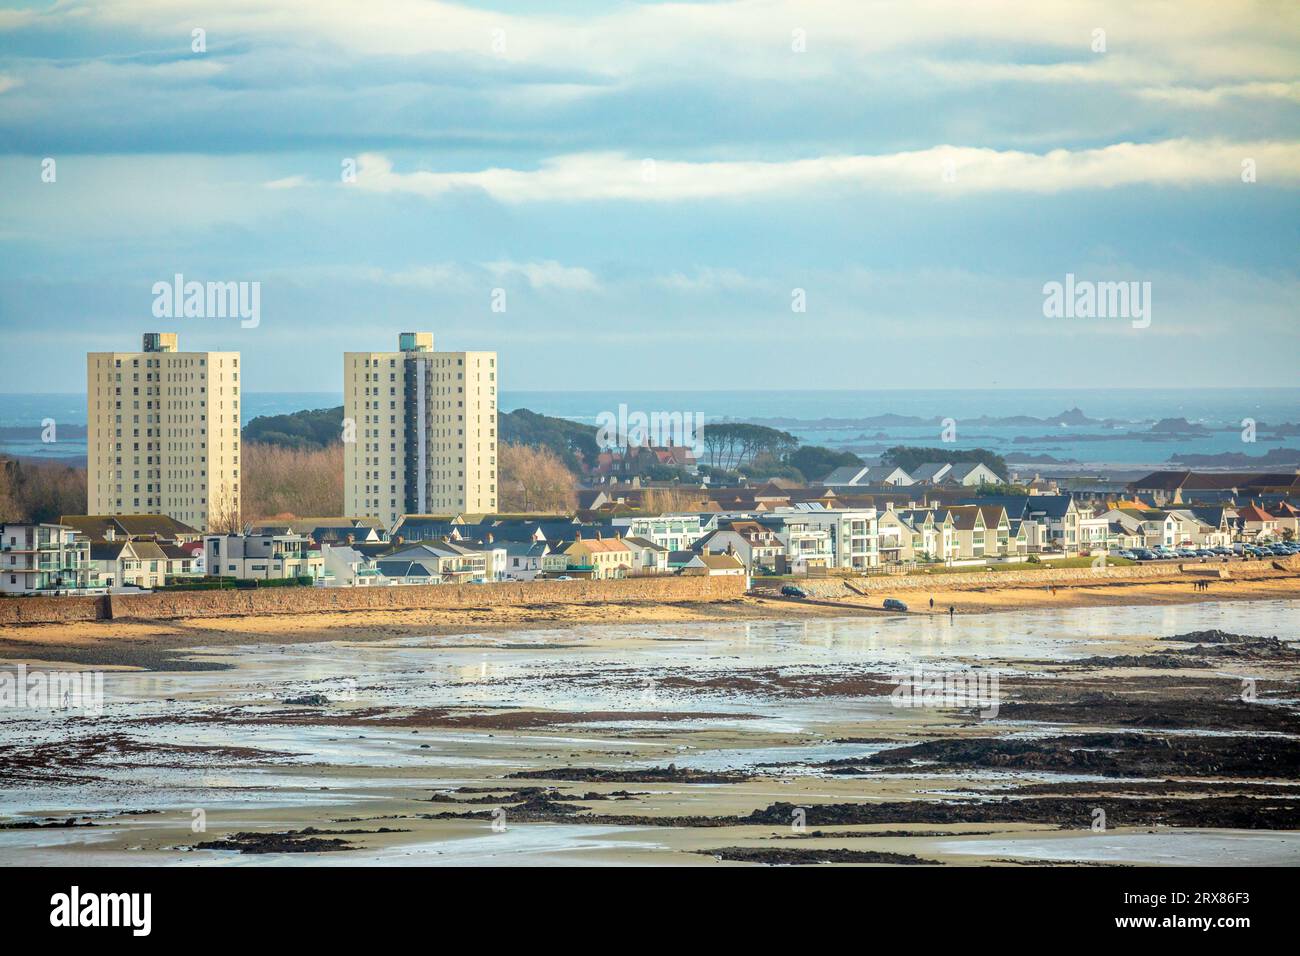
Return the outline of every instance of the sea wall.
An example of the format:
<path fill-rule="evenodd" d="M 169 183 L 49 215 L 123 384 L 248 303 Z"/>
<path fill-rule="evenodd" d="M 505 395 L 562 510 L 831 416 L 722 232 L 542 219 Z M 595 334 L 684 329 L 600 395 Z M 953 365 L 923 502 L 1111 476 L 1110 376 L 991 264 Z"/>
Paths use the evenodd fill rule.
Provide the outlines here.
<path fill-rule="evenodd" d="M 13 597 L 0 599 L 0 626 L 36 623 L 66 623 L 98 620 L 107 617 L 107 596 L 71 596 L 53 597 L 37 596 L 33 597 Z"/>
<path fill-rule="evenodd" d="M 0 625 L 132 618 L 152 620 L 186 618 L 276 615 L 373 610 L 428 610 L 601 603 L 673 603 L 727 601 L 742 597 L 746 579 L 732 576 L 672 576 L 603 580 L 512 582 L 476 585 L 449 585 L 342 588 L 279 587 L 265 589 L 114 594 L 98 598 L 17 598 L 0 601 Z"/>
<path fill-rule="evenodd" d="M 1300 571 L 1300 558 L 1292 557 L 1284 560 L 1237 562 L 1191 562 L 1174 566 L 1154 563 L 1096 569 L 1090 567 L 1003 571 L 986 570 L 954 573 L 883 575 L 848 579 L 848 583 L 835 579 L 813 580 L 798 583 L 812 596 L 822 598 L 843 598 L 849 590 L 868 594 L 978 587 L 1041 587 L 1103 584 L 1113 582 L 1165 579 L 1176 580 L 1184 576 L 1217 576 L 1219 571 L 1226 571 L 1229 578 L 1244 577 Z"/>

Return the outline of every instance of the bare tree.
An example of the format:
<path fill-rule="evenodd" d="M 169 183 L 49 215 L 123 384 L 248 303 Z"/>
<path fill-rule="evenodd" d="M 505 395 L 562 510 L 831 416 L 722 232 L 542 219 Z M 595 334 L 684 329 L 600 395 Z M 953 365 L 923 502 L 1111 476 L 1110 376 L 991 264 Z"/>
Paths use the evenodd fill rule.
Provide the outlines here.
<path fill-rule="evenodd" d="M 243 529 L 240 511 L 240 504 L 235 494 L 224 494 L 213 501 L 207 528 L 208 533 L 227 534 L 240 534 Z"/>
<path fill-rule="evenodd" d="M 524 512 L 569 513 L 576 509 L 575 477 L 551 449 L 541 446 L 507 444 L 500 446 L 498 461 L 498 481 L 500 508 L 501 512 Z"/>
<path fill-rule="evenodd" d="M 343 513 L 343 445 L 338 443 L 322 449 L 295 449 L 260 443 L 245 443 L 243 447 L 243 513 L 248 521 L 305 516 L 335 516 Z"/>

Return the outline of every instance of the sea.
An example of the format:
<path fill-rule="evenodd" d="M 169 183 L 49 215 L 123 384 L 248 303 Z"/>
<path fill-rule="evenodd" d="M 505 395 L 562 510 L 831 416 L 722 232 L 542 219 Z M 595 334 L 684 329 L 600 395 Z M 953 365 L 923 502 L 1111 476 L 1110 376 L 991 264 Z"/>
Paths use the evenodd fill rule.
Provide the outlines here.
<path fill-rule="evenodd" d="M 522 408 L 595 426 L 601 414 L 672 412 L 701 417 L 706 426 L 724 422 L 755 422 L 788 431 L 801 442 L 852 451 L 869 460 L 895 444 L 989 448 L 1029 470 L 1052 471 L 1055 466 L 1129 468 L 1180 467 L 1183 456 L 1232 455 L 1223 467 L 1272 467 L 1287 471 L 1288 451 L 1300 448 L 1298 429 L 1279 427 L 1300 422 L 1300 388 L 1186 388 L 1146 389 L 981 389 L 606 391 L 506 391 L 501 396 L 502 412 Z M 84 393 L 0 393 L 0 453 L 43 458 L 84 460 L 86 409 Z M 246 392 L 242 404 L 243 419 L 341 405 L 339 392 Z M 1186 420 L 1188 428 L 1168 426 L 1169 420 Z M 43 422 L 54 420 L 53 437 Z M 1206 462 L 1190 459 L 1193 467 L 1207 466 Z"/>

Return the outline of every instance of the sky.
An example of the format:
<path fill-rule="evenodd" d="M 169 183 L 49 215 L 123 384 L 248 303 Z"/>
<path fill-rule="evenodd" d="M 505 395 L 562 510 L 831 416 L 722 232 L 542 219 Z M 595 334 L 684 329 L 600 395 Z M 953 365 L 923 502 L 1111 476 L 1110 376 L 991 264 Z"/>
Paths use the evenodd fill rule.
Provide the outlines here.
<path fill-rule="evenodd" d="M 1300 328 L 1300 4 L 1214 0 L 1132 2 L 785 0 L 677 3 L 371 0 L 359 5 L 300 0 L 63 0 L 0 5 L 0 392 L 83 391 L 86 351 L 136 350 L 143 331 L 178 331 L 182 349 L 240 350 L 250 391 L 341 391 L 342 351 L 393 350 L 400 330 L 432 330 L 438 349 L 498 351 L 504 389 L 742 389 L 1295 386 Z M 258 282 L 257 324 L 214 315 L 156 317 L 155 283 Z M 1046 286 L 1075 282 L 1137 283 L 1147 315 L 1045 315 Z"/>

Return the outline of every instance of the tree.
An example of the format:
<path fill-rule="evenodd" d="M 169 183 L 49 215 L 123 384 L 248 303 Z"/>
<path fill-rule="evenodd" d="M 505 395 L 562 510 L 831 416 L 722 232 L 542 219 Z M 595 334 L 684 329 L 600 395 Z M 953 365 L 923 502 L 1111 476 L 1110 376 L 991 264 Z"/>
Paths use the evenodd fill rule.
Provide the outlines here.
<path fill-rule="evenodd" d="M 516 444 L 501 444 L 498 450 L 498 489 L 499 511 L 510 513 L 570 513 L 576 509 L 575 477 L 554 450 L 548 447 Z"/>
<path fill-rule="evenodd" d="M 240 502 L 234 494 L 227 494 L 215 499 L 210 510 L 206 531 L 215 534 L 240 534 L 243 530 Z"/>
<path fill-rule="evenodd" d="M 766 451 L 758 455 L 750 462 L 740 467 L 740 473 L 752 479 L 765 479 L 782 478 L 800 482 L 804 480 L 803 474 L 797 469 Z"/>
<path fill-rule="evenodd" d="M 589 468 L 599 453 L 596 428 L 567 420 L 539 414 L 526 409 L 517 409 L 511 412 L 498 415 L 499 445 L 539 446 L 550 450 L 573 473 L 580 471 L 584 462 Z"/>
<path fill-rule="evenodd" d="M 323 448 L 290 448 L 248 441 L 243 445 L 242 480 L 243 490 L 242 515 L 249 522 L 271 518 L 340 516 L 343 512 L 343 446 L 340 441 Z"/>
<path fill-rule="evenodd" d="M 82 514 L 86 512 L 87 499 L 86 468 L 53 462 L 21 462 L 17 460 L 0 460 L 0 517 L 13 521 L 36 522 L 58 522 L 63 514 Z"/>
<path fill-rule="evenodd" d="M 735 470 L 740 464 L 751 461 L 761 454 L 767 453 L 778 459 L 787 455 L 797 447 L 798 439 L 792 434 L 768 427 L 747 423 L 721 423 L 706 426 L 702 436 L 705 460 L 709 466 L 726 470 Z"/>
<path fill-rule="evenodd" d="M 643 514 L 652 515 L 704 510 L 707 506 L 705 500 L 705 496 L 698 492 L 687 488 L 649 488 L 642 491 L 640 509 Z"/>
<path fill-rule="evenodd" d="M 0 524 L 9 521 L 17 522 L 25 518 L 20 504 L 14 493 L 10 476 L 10 472 L 15 469 L 16 463 L 5 460 L 0 460 Z"/>
<path fill-rule="evenodd" d="M 242 433 L 244 443 L 257 443 L 289 448 L 312 449 L 325 448 L 341 441 L 343 406 L 333 408 L 298 411 L 291 414 L 255 417 L 244 426 Z"/>
<path fill-rule="evenodd" d="M 786 457 L 787 464 L 797 469 L 806 481 L 817 481 L 823 479 L 836 468 L 848 466 L 860 466 L 864 463 L 860 457 L 850 452 L 839 452 L 820 446 L 803 445 Z"/>

